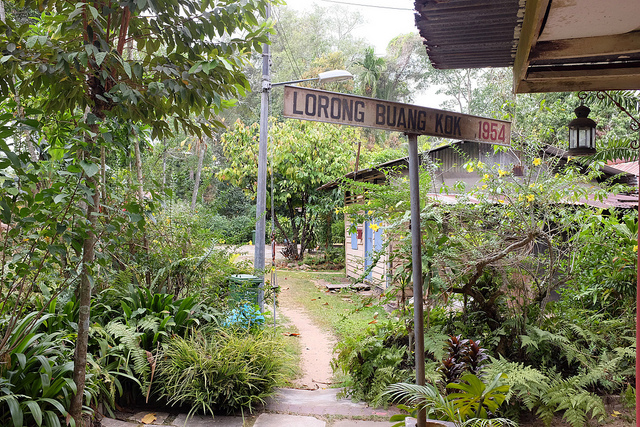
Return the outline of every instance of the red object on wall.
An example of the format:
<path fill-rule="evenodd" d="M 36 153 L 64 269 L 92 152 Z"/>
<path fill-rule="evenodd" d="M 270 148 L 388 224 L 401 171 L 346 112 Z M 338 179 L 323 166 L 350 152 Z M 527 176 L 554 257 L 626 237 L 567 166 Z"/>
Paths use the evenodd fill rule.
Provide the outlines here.
<path fill-rule="evenodd" d="M 362 236 L 363 230 L 359 228 L 357 230 L 357 239 L 360 240 L 362 239 Z"/>

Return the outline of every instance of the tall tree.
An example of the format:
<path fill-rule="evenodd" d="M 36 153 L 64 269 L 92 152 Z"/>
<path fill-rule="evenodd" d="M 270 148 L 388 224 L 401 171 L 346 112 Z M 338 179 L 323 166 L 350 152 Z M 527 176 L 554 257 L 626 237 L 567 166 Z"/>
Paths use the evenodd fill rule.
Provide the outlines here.
<path fill-rule="evenodd" d="M 85 175 L 83 192 L 86 196 L 86 222 L 89 226 L 83 243 L 81 276 L 78 291 L 80 305 L 74 374 L 77 390 L 70 411 L 78 426 L 83 424 L 81 415 L 86 365 L 93 260 L 101 199 L 96 164 L 101 145 L 110 143 L 111 134 L 102 124 L 111 117 L 152 126 L 152 137 L 161 137 L 172 132 L 169 122 L 190 132 L 210 135 L 211 131 L 205 122 L 220 125 L 212 114 L 221 107 L 223 99 L 241 96 L 248 90 L 249 84 L 242 71 L 251 50 L 259 50 L 271 23 L 259 24 L 260 16 L 264 17 L 266 0 L 248 0 L 240 2 L 229 0 L 211 1 L 178 0 L 167 2 L 144 0 L 114 2 L 106 0 L 71 3 L 60 1 L 30 0 L 25 5 L 44 11 L 36 25 L 31 26 L 12 21 L 0 24 L 0 40 L 5 55 L 0 58 L 0 97 L 5 99 L 15 94 L 25 98 L 38 98 L 38 107 L 44 115 L 52 115 L 60 111 L 87 111 L 79 125 L 84 132 L 84 142 L 74 148 Z M 122 54 L 128 42 L 136 52 L 131 60 Z M 191 118 L 197 115 L 205 119 L 199 122 Z"/>
<path fill-rule="evenodd" d="M 351 169 L 350 161 L 353 157 L 354 146 L 360 138 L 360 129 L 292 120 L 273 125 L 270 130 L 271 151 L 269 168 L 273 169 L 274 182 L 272 203 L 276 209 L 276 216 L 273 220 L 281 233 L 288 240 L 287 256 L 292 259 L 300 259 L 308 245 L 314 241 L 315 226 L 325 213 L 335 210 L 335 201 L 326 194 L 317 190 L 318 187 L 341 177 Z M 228 167 L 218 173 L 218 177 L 242 188 L 251 195 L 255 194 L 257 177 L 258 125 L 248 126 L 238 122 L 233 130 L 223 135 L 221 139 L 229 163 Z"/>
<path fill-rule="evenodd" d="M 194 179 L 193 191 L 192 195 L 191 206 L 191 210 L 194 211 L 196 206 L 197 199 L 199 188 L 204 157 L 206 150 L 206 145 L 201 138 L 196 141 L 195 150 L 198 156 L 198 160 L 197 164 L 196 173 Z"/>
<path fill-rule="evenodd" d="M 356 65 L 362 66 L 362 72 L 358 75 L 360 81 L 362 94 L 368 97 L 378 97 L 378 87 L 379 81 L 385 68 L 385 59 L 376 57 L 376 56 L 373 48 L 370 47 L 365 50 L 364 58 L 360 61 L 356 61 Z"/>

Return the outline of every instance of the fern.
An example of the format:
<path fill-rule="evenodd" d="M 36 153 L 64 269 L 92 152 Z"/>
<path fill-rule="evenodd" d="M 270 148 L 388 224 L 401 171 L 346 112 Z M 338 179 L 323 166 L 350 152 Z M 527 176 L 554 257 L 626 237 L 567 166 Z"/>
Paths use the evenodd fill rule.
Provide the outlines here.
<path fill-rule="evenodd" d="M 595 418 L 601 421 L 605 418 L 606 413 L 602 399 L 594 394 L 584 390 L 581 376 L 575 376 L 568 379 L 562 379 L 558 373 L 552 379 L 551 385 L 540 398 L 542 404 L 536 413 L 544 420 L 546 426 L 550 425 L 554 413 L 560 411 L 564 411 L 563 418 L 573 427 L 581 427 L 585 425 L 589 412 L 591 418 Z"/>
<path fill-rule="evenodd" d="M 539 403 L 539 396 L 543 395 L 550 385 L 549 378 L 537 369 L 524 365 L 520 363 L 510 362 L 501 357 L 499 360 L 494 360 L 492 364 L 488 367 L 488 376 L 493 376 L 497 373 L 502 372 L 508 377 L 503 381 L 510 386 L 509 391 L 506 395 L 505 400 L 510 403 L 517 399 L 529 410 L 533 410 Z"/>
<path fill-rule="evenodd" d="M 155 333 L 158 332 L 158 328 L 160 324 L 160 319 L 153 315 L 148 315 L 141 319 L 137 323 L 138 329 L 141 329 L 142 331 Z"/>
<path fill-rule="evenodd" d="M 133 360 L 132 370 L 138 375 L 143 391 L 149 384 L 151 371 L 147 357 L 146 351 L 140 347 L 140 338 L 142 333 L 136 332 L 134 328 L 125 325 L 116 320 L 106 325 L 105 329 L 123 347 L 125 354 Z"/>
<path fill-rule="evenodd" d="M 506 382 L 510 387 L 505 400 L 511 404 L 521 403 L 530 411 L 534 410 L 546 426 L 550 426 L 556 412 L 562 412 L 565 420 L 573 427 L 583 427 L 589 418 L 600 420 L 604 419 L 606 413 L 602 399 L 585 388 L 600 383 L 617 366 L 618 358 L 604 361 L 596 368 L 585 373 L 565 379 L 558 372 L 544 372 L 523 364 L 510 362 L 502 358 L 494 361 L 489 368 L 489 375 L 496 372 L 504 372 L 507 376 Z"/>

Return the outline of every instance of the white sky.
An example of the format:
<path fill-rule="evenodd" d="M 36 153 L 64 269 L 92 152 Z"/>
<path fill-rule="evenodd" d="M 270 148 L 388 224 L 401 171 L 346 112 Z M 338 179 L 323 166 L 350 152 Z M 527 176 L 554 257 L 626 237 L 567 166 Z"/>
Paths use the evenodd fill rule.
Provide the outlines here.
<path fill-rule="evenodd" d="M 365 23 L 354 31 L 354 35 L 365 39 L 374 45 L 376 54 L 382 56 L 385 52 L 388 43 L 395 37 L 401 34 L 418 31 L 415 26 L 413 12 L 414 4 L 413 0 L 285 0 L 288 7 L 298 10 L 310 10 L 314 4 L 323 7 L 339 6 L 353 12 L 358 12 L 363 16 Z"/>
<path fill-rule="evenodd" d="M 378 56 L 383 56 L 390 41 L 398 35 L 413 32 L 418 33 L 414 19 L 414 0 L 285 0 L 288 7 L 297 10 L 311 10 L 314 4 L 323 7 L 339 6 L 360 13 L 363 17 L 365 23 L 354 31 L 354 35 L 363 38 L 373 45 Z M 426 93 L 417 94 L 414 103 L 418 105 L 435 108 L 439 108 L 444 99 L 441 95 L 436 95 L 434 89 Z"/>

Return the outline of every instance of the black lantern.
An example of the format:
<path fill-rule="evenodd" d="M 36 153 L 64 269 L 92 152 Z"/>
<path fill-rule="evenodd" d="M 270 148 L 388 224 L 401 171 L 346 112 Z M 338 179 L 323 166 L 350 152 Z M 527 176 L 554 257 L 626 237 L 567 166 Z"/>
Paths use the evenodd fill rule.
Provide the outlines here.
<path fill-rule="evenodd" d="M 567 153 L 570 155 L 579 156 L 590 155 L 595 154 L 595 136 L 596 122 L 589 118 L 590 109 L 582 104 L 574 110 L 576 117 L 569 124 L 569 149 Z"/>

